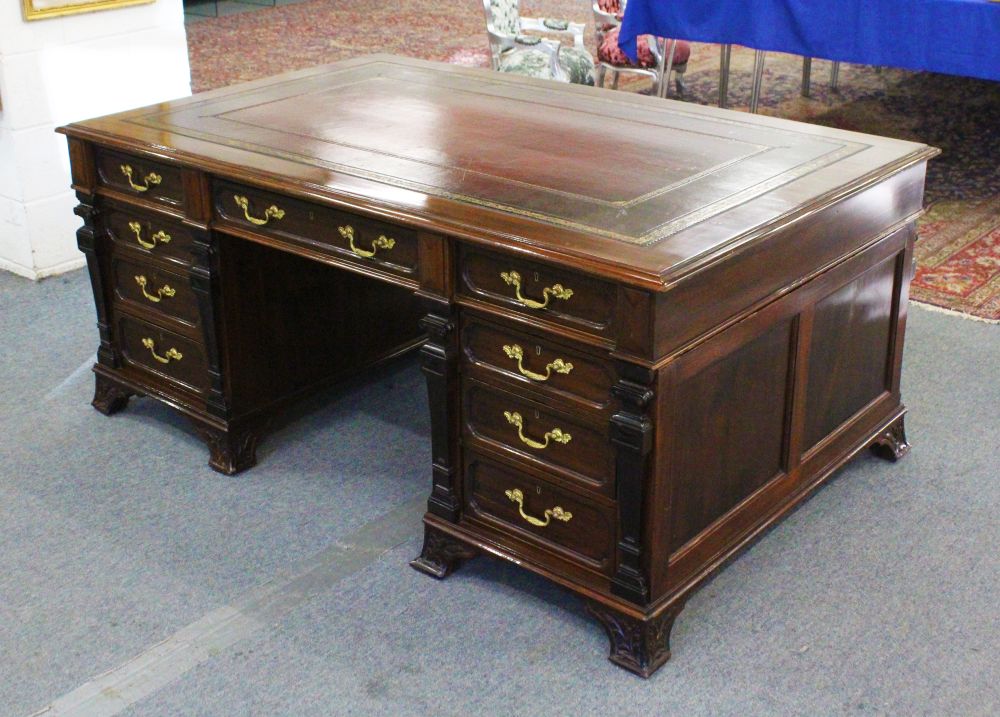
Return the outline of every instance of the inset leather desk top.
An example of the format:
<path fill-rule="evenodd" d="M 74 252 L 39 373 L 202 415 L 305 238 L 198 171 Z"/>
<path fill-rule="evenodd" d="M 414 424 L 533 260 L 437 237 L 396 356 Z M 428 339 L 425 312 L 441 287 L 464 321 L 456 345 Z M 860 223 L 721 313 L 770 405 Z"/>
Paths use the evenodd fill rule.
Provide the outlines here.
<path fill-rule="evenodd" d="M 69 126 L 66 133 L 122 146 L 153 149 L 174 160 L 198 157 L 200 165 L 237 175 L 251 170 L 256 183 L 270 180 L 308 196 L 382 214 L 394 220 L 515 246 L 526 244 L 550 256 L 573 257 L 619 267 L 636 282 L 654 287 L 717 258 L 732 248 L 936 153 L 925 145 L 618 92 L 529 80 L 499 73 L 378 55 L 253 82 Z"/>

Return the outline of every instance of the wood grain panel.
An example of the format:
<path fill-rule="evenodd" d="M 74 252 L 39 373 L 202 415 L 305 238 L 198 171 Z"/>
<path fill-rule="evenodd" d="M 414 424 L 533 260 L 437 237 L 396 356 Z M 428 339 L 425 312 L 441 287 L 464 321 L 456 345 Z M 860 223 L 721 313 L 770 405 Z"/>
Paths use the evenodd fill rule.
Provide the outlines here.
<path fill-rule="evenodd" d="M 225 301 L 223 345 L 226 349 L 226 370 L 233 402 L 243 412 L 255 410 L 275 400 L 361 368 L 418 342 L 423 334 L 418 322 L 424 311 L 412 291 L 384 283 L 226 235 L 218 235 Z"/>
<path fill-rule="evenodd" d="M 895 282 L 896 257 L 890 257 L 816 304 L 811 343 L 803 449 L 809 449 L 891 386 L 888 368 L 893 318 L 893 290 Z"/>
<path fill-rule="evenodd" d="M 679 376 L 674 395 L 675 404 L 682 408 L 673 427 L 673 452 L 665 458 L 674 477 L 670 550 L 674 551 L 782 471 L 792 330 L 792 320 L 782 320 L 731 352 L 686 376 L 683 366 L 677 367 Z M 685 360 L 694 364 L 705 359 L 695 352 Z"/>

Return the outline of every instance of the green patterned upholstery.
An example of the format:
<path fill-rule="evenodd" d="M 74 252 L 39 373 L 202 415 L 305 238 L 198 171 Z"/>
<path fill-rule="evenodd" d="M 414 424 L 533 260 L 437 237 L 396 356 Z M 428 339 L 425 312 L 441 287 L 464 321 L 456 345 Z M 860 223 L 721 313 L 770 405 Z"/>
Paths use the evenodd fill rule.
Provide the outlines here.
<path fill-rule="evenodd" d="M 528 47 L 520 46 L 506 52 L 501 56 L 499 71 L 539 78 L 594 86 L 595 80 L 595 67 L 593 59 L 587 51 L 564 47 L 557 48 L 554 44 L 545 43 Z"/>
<path fill-rule="evenodd" d="M 512 36 L 519 34 L 520 30 L 519 15 L 519 0 L 491 0 L 490 4 L 494 29 L 499 33 Z"/>

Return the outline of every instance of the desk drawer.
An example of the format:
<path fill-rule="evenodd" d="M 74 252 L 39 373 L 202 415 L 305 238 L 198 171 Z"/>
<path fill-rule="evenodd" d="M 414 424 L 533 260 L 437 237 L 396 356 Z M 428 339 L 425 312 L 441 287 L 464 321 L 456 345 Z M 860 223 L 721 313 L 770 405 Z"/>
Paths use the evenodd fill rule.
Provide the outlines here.
<path fill-rule="evenodd" d="M 210 386 L 206 358 L 203 347 L 198 343 L 166 329 L 119 312 L 116 319 L 119 341 L 124 358 L 127 363 L 199 393 L 205 393 Z"/>
<path fill-rule="evenodd" d="M 537 393 L 578 404 L 580 409 L 605 411 L 612 406 L 611 388 L 615 381 L 614 373 L 610 363 L 571 345 L 553 341 L 523 330 L 519 327 L 484 321 L 466 314 L 463 323 L 461 335 L 464 362 L 488 376 L 498 376 Z"/>
<path fill-rule="evenodd" d="M 156 268 L 140 262 L 135 262 L 116 254 L 112 258 L 113 285 L 116 297 L 119 301 L 132 303 L 165 317 L 178 320 L 193 327 L 199 325 L 200 311 L 188 276 Z"/>
<path fill-rule="evenodd" d="M 193 235 L 178 222 L 167 220 L 153 213 L 144 213 L 123 207 L 109 206 L 106 215 L 106 226 L 111 239 L 117 244 L 134 248 L 141 252 L 186 266 L 190 266 L 192 262 Z"/>
<path fill-rule="evenodd" d="M 602 337 L 610 336 L 612 318 L 616 303 L 617 292 L 615 286 L 591 277 L 550 265 L 526 261 L 517 257 L 481 251 L 463 246 L 460 255 L 460 291 L 467 296 L 498 306 L 559 323 Z"/>
<path fill-rule="evenodd" d="M 224 181 L 217 181 L 213 190 L 214 212 L 220 218 L 243 229 L 308 245 L 316 249 L 342 257 L 360 265 L 367 265 L 405 277 L 415 277 L 418 254 L 416 231 L 392 225 L 263 190 Z"/>
<path fill-rule="evenodd" d="M 547 407 L 543 404 L 473 380 L 464 380 L 463 385 L 464 407 L 464 426 L 466 435 L 484 442 L 494 450 L 531 463 L 547 471 L 556 473 L 574 485 L 610 495 L 613 490 L 614 469 L 606 421 L 601 420 L 599 428 L 575 415 Z"/>
<path fill-rule="evenodd" d="M 112 188 L 126 194 L 173 207 L 182 208 L 184 201 L 182 172 L 179 167 L 140 157 L 102 148 L 96 148 L 96 163 L 99 184 Z"/>
<path fill-rule="evenodd" d="M 600 572 L 610 574 L 613 567 L 616 534 L 614 505 L 593 501 L 502 463 L 473 452 L 467 458 L 465 472 L 466 509 L 471 516 L 517 538 L 542 546 L 576 562 L 584 564 Z"/>

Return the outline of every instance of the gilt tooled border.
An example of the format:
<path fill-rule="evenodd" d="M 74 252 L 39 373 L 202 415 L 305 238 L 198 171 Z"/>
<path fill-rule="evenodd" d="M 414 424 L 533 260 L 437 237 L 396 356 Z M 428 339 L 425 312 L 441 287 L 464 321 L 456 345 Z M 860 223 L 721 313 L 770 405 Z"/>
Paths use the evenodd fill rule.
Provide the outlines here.
<path fill-rule="evenodd" d="M 537 211 L 446 190 L 440 187 L 339 163 L 327 161 L 311 156 L 166 123 L 161 118 L 176 111 L 166 113 L 158 112 L 129 118 L 129 123 L 215 144 L 219 144 L 254 153 L 275 156 L 291 161 L 324 168 L 344 174 L 467 204 L 496 210 L 574 230 L 639 246 L 651 246 L 668 237 L 801 177 L 867 149 L 869 145 L 823 137 L 823 141 L 839 143 L 840 147 L 718 200 L 701 206 L 697 209 L 652 227 L 638 236 L 629 235 Z M 643 202 L 690 184 L 720 169 L 773 149 L 767 147 L 730 160 L 630 200 L 610 202 L 506 178 L 502 181 L 529 186 L 543 191 L 586 200 L 592 203 L 623 208 Z M 188 112 L 199 104 L 215 104 L 219 97 L 188 105 L 180 111 Z M 734 120 L 712 118 L 713 123 L 737 124 Z M 317 76 L 299 79 L 296 84 L 316 81 Z M 401 161 L 423 162 L 404 156 L 397 156 Z M 781 129 L 774 132 L 800 134 L 791 130 Z M 259 92 L 262 88 L 251 88 L 245 94 Z M 694 116 L 690 113 L 673 110 L 676 114 Z M 373 151 L 369 148 L 353 147 L 363 151 Z M 226 95 L 227 100 L 239 95 Z M 368 76 L 357 82 L 370 80 Z M 246 126 L 258 126 L 243 122 Z"/>

